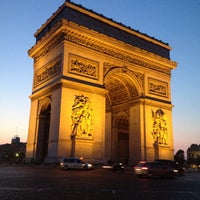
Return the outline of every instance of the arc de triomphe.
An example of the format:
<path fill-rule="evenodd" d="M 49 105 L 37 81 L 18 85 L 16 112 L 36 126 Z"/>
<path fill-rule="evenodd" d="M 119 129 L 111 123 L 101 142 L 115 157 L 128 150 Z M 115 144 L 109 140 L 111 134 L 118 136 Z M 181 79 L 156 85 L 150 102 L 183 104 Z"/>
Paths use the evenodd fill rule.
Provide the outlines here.
<path fill-rule="evenodd" d="M 174 152 L 173 139 L 171 89 L 171 72 L 178 64 L 170 59 L 170 46 L 165 43 L 105 17 L 72 2 L 67 1 L 35 32 L 36 44 L 27 52 L 34 61 L 34 77 L 31 98 L 31 105 L 26 157 L 27 162 L 34 161 L 39 163 L 44 162 L 57 162 L 63 157 L 73 156 L 81 157 L 94 162 L 105 162 L 109 160 L 124 160 L 135 163 L 141 160 L 151 160 L 157 158 L 173 159 Z"/>

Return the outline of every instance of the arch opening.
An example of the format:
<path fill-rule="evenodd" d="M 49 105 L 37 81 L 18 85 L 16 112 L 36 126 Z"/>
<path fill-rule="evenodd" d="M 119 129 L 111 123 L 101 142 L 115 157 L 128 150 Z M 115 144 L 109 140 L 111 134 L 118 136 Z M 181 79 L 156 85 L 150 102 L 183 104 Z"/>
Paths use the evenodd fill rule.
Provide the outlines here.
<path fill-rule="evenodd" d="M 105 87 L 108 92 L 106 98 L 106 112 L 111 112 L 111 124 L 112 124 L 110 132 L 111 134 L 111 160 L 123 161 L 123 162 L 127 163 L 129 159 L 130 145 L 129 146 L 130 140 L 130 134 L 129 123 L 130 125 L 129 109 L 132 104 L 131 101 L 139 98 L 139 92 L 138 85 L 136 85 L 133 76 L 130 76 L 130 74 L 121 72 L 122 71 L 118 69 L 116 69 L 105 77 Z M 105 129 L 108 130 L 108 128 Z M 133 134 L 135 133 L 130 133 Z"/>
<path fill-rule="evenodd" d="M 129 159 L 129 118 L 127 114 L 125 113 L 120 113 L 115 121 L 115 126 L 117 129 L 116 135 L 117 139 L 116 149 L 117 153 L 117 155 L 116 159 L 123 162 L 127 163 Z"/>
<path fill-rule="evenodd" d="M 46 157 L 47 157 L 48 149 L 49 132 L 50 126 L 51 105 L 49 103 L 45 108 L 41 109 L 41 111 L 38 117 L 38 130 L 37 141 L 36 156 L 35 161 L 38 163 L 42 163 L 44 162 Z"/>

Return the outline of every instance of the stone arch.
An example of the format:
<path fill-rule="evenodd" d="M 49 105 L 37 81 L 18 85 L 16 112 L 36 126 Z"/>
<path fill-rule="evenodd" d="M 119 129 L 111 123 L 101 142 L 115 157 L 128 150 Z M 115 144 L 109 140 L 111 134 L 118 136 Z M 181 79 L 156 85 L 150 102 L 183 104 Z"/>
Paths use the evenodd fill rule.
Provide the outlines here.
<path fill-rule="evenodd" d="M 113 118 L 113 128 L 117 131 L 113 133 L 113 138 L 115 138 L 116 144 L 113 144 L 113 145 L 115 148 L 116 159 L 120 161 L 127 162 L 129 159 L 129 116 L 127 112 L 123 111 L 122 112 L 118 112 Z"/>
<path fill-rule="evenodd" d="M 122 67 L 115 67 L 106 74 L 104 78 L 105 87 L 108 92 L 106 98 L 106 113 L 112 113 L 108 116 L 112 116 L 110 118 L 112 126 L 110 131 L 111 135 L 111 159 L 116 160 L 125 161 L 129 161 L 130 144 L 129 146 L 130 140 L 129 142 L 130 135 L 129 122 L 130 124 L 129 110 L 134 101 L 140 98 L 141 94 L 144 93 L 142 85 L 141 78 L 139 81 L 134 73 L 126 68 Z M 104 125 L 107 126 L 107 124 Z M 105 129 L 108 130 L 108 128 Z"/>
<path fill-rule="evenodd" d="M 41 163 L 44 162 L 47 156 L 48 150 L 48 146 L 49 134 L 50 126 L 51 108 L 51 101 L 49 97 L 45 97 L 45 98 L 40 100 L 39 102 L 38 111 L 38 116 L 37 120 L 38 122 L 38 126 L 36 142 L 37 147 L 36 150 L 36 155 L 35 160 L 37 163 Z"/>
<path fill-rule="evenodd" d="M 51 105 L 51 98 L 49 97 L 45 97 L 39 100 L 38 112 L 38 116 L 39 115 L 46 110 L 47 110 L 48 106 Z"/>
<path fill-rule="evenodd" d="M 139 80 L 133 72 L 129 70 L 125 67 L 115 67 L 105 74 L 104 78 L 104 82 L 106 89 L 108 92 L 106 99 L 106 103 L 107 105 L 111 105 L 113 106 L 119 104 L 124 103 L 130 100 L 139 98 L 144 92 L 142 85 L 143 84 L 141 79 Z"/>
<path fill-rule="evenodd" d="M 116 138 L 123 126 L 128 124 L 129 148 L 129 163 L 135 163 L 143 159 L 151 160 L 155 158 L 158 152 L 159 158 L 173 158 L 173 138 L 171 92 L 171 72 L 178 64 L 170 59 L 170 53 L 171 47 L 167 44 L 115 22 L 70 2 L 66 1 L 61 8 L 53 14 L 51 18 L 39 28 L 35 35 L 36 39 L 35 45 L 28 52 L 29 56 L 33 58 L 34 68 L 33 85 L 31 98 L 31 107 L 29 129 L 26 152 L 26 157 L 29 161 L 33 158 L 41 162 L 54 160 L 54 158 L 60 161 L 60 158 L 70 155 L 70 147 L 73 141 L 70 137 L 71 131 L 71 112 L 74 96 L 79 95 L 84 95 L 90 99 L 94 118 L 93 122 L 92 138 L 77 138 L 76 142 L 76 156 L 84 157 L 93 161 L 102 162 L 114 158 L 120 159 Z M 166 145 L 154 145 L 151 132 L 152 128 L 151 110 L 157 110 L 161 108 L 169 120 L 168 125 L 168 140 Z M 48 94 L 51 94 L 52 104 L 50 99 Z M 50 141 L 47 140 L 50 132 Z M 68 15 L 62 15 L 67 11 Z M 48 147 L 48 155 L 46 160 L 47 151 Z M 127 115 L 122 114 L 125 111 Z M 40 98 L 42 94 L 44 98 Z M 41 142 L 46 142 L 45 145 Z"/>
<path fill-rule="evenodd" d="M 129 124 L 129 116 L 127 112 L 125 111 L 121 111 L 123 112 L 119 112 L 115 115 L 117 116 L 114 116 L 113 123 L 113 127 L 120 128 L 128 128 Z"/>

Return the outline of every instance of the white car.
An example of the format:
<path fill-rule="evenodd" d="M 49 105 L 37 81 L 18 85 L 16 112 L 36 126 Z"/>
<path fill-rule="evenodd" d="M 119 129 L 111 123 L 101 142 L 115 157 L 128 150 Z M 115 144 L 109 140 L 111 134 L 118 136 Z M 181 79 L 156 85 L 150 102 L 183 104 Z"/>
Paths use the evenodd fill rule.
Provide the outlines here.
<path fill-rule="evenodd" d="M 73 169 L 81 169 L 88 170 L 93 168 L 93 165 L 89 163 L 82 160 L 82 159 L 70 157 L 68 158 L 64 158 L 60 164 L 61 168 L 66 169 L 64 170 Z"/>

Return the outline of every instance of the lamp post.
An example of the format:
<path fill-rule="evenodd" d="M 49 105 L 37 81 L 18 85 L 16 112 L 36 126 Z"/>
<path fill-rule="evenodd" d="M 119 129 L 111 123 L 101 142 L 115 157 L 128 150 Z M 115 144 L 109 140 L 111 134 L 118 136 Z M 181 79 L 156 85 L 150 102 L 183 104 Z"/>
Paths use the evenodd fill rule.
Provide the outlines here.
<path fill-rule="evenodd" d="M 17 163 L 19 159 L 19 153 L 16 153 L 15 156 L 15 160 L 16 158 L 15 162 Z"/>

